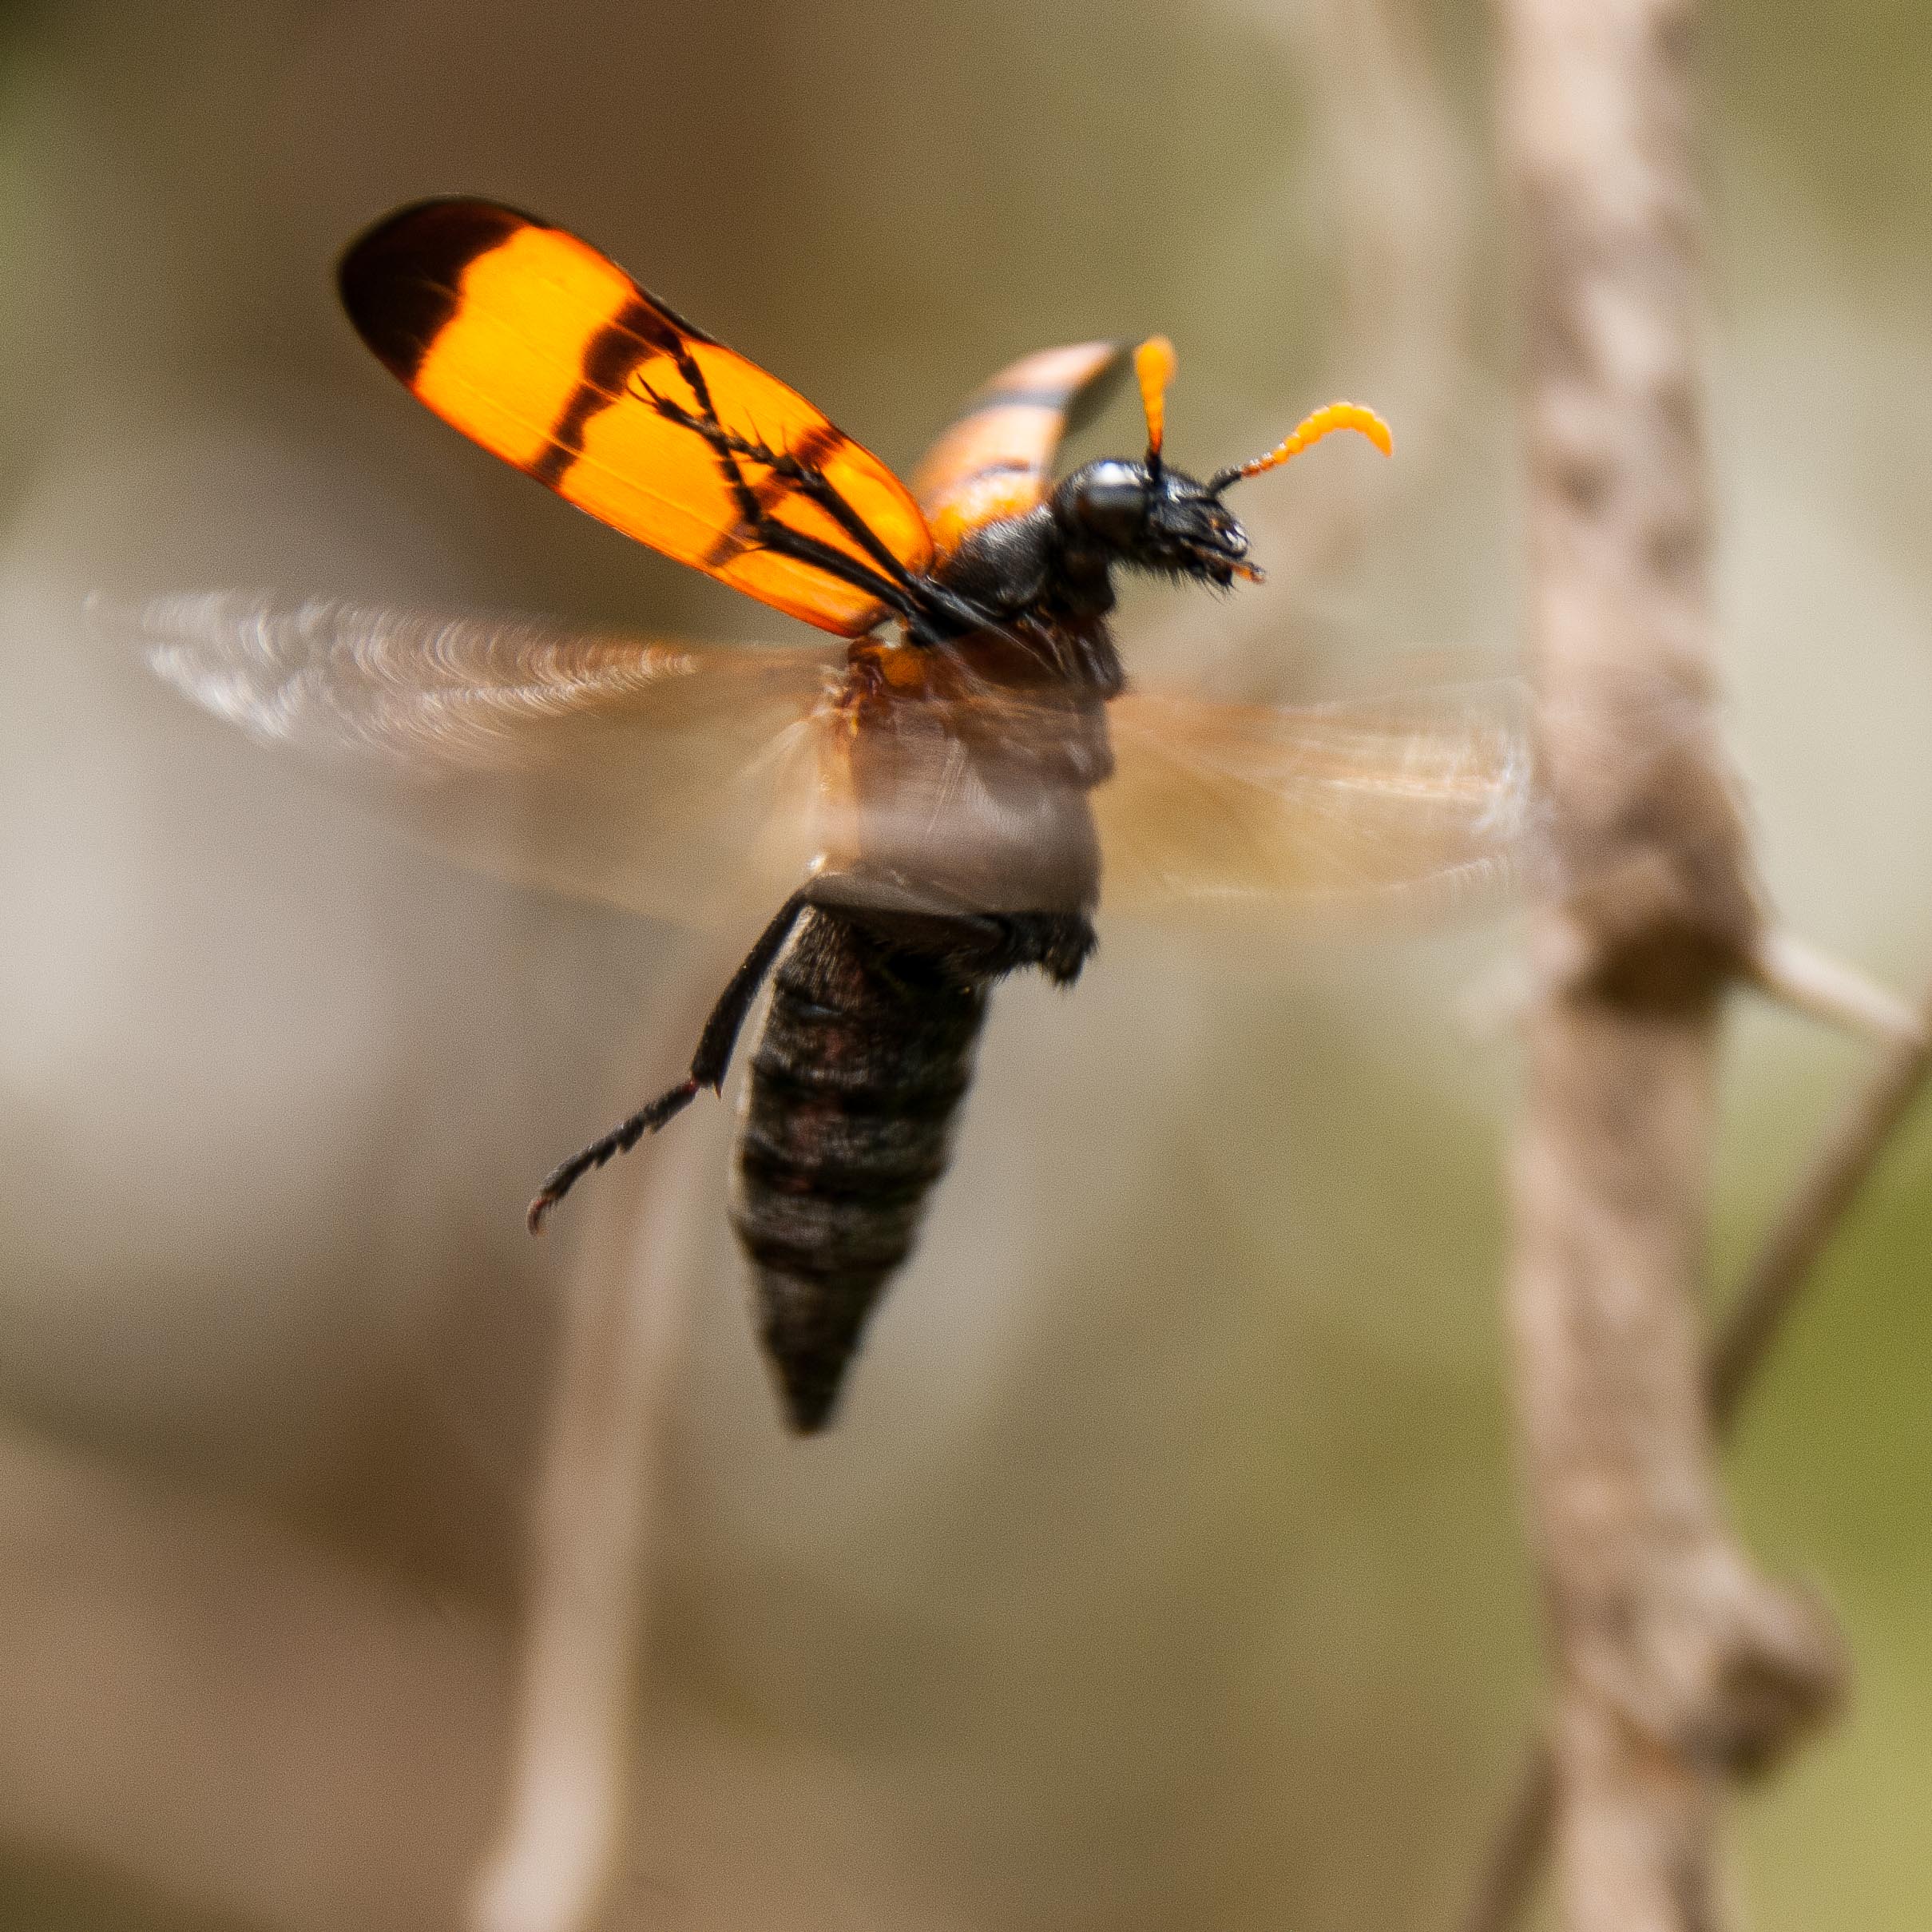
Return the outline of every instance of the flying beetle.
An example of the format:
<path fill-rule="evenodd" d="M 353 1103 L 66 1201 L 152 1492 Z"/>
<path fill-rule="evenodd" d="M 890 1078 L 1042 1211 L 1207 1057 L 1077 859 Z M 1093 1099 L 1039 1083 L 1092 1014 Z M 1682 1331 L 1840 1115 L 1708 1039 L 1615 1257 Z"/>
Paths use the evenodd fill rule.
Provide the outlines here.
<path fill-rule="evenodd" d="M 906 483 L 790 387 L 683 319 L 573 235 L 489 200 L 446 198 L 404 207 L 363 233 L 339 264 L 340 296 L 361 339 L 419 400 L 458 430 L 604 522 L 843 641 L 831 648 L 732 647 L 579 634 L 542 623 L 426 616 L 223 593 L 156 600 L 136 620 L 153 665 L 190 698 L 252 731 L 389 781 L 437 842 L 472 863 L 660 916 L 735 920 L 756 881 L 777 905 L 718 998 L 683 1079 L 555 1168 L 527 1211 L 533 1232 L 576 1182 L 721 1085 L 762 986 L 772 988 L 741 1107 L 731 1217 L 753 1275 L 758 1329 L 794 1429 L 824 1426 L 879 1294 L 910 1254 L 925 1200 L 942 1173 L 993 985 L 1024 967 L 1071 986 L 1093 950 L 1104 872 L 1110 905 L 1141 914 L 1291 914 L 1311 903 L 1458 888 L 1507 871 L 1524 819 L 1525 757 L 1506 716 L 1447 694 L 1385 709 L 1240 708 L 1129 688 L 1109 627 L 1119 569 L 1220 589 L 1261 577 L 1227 494 L 1340 428 L 1391 449 L 1382 419 L 1358 404 L 1331 403 L 1263 456 L 1197 480 L 1167 461 L 1164 426 L 1172 347 L 1089 342 L 1026 356 L 977 393 Z M 1132 366 L 1148 422 L 1145 452 L 1053 474 L 1061 438 Z"/>

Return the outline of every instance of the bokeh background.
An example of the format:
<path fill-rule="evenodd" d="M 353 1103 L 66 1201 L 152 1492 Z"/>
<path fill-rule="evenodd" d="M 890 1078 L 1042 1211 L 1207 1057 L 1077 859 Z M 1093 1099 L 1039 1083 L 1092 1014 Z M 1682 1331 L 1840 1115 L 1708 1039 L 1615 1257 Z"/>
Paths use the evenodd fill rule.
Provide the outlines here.
<path fill-rule="evenodd" d="M 329 274 L 343 240 L 393 204 L 446 188 L 497 194 L 579 230 L 902 466 L 993 367 L 1041 343 L 1164 328 L 1181 348 L 1172 447 L 1192 467 L 1249 454 L 1332 393 L 1373 400 L 1397 425 L 1398 461 L 1325 450 L 1244 504 L 1271 582 L 1226 602 L 1137 590 L 1122 629 L 1137 675 L 1279 696 L 1512 663 L 1519 585 L 1504 236 L 1491 166 L 1487 16 L 1465 0 L 1086 0 L 967 7 L 471 4 L 13 5 L 0 24 L 0 1924 L 56 1932 L 369 1932 L 454 1926 L 505 1802 L 534 1515 L 561 1337 L 634 1295 L 670 1296 L 636 1401 L 638 1532 L 605 1548 L 633 1587 L 633 1661 L 608 1686 L 632 1775 L 610 1925 L 688 1929 L 1434 1928 L 1451 1923 L 1534 1704 L 1537 1638 L 1513 1495 L 1496 1303 L 1512 1050 L 1460 1018 L 1515 938 L 1507 920 L 1400 941 L 1216 944 L 1113 928 L 1077 996 L 1002 990 L 954 1171 L 827 1441 L 785 1438 L 752 1350 L 722 1214 L 729 1121 L 712 1106 L 528 1242 L 520 1214 L 534 1177 L 680 1065 L 719 943 L 451 873 L 311 780 L 179 704 L 78 617 L 81 597 L 236 585 L 782 640 L 786 624 L 577 516 L 433 423 L 374 367 L 335 309 Z M 1736 0 L 1710 8 L 1713 426 L 1731 708 L 1774 894 L 1809 937 L 1909 990 L 1932 965 L 1932 18 L 1909 0 Z M 1896 1148 L 1775 1362 L 1731 1462 L 1740 1517 L 1767 1560 L 1817 1580 L 1845 1619 L 1859 1674 L 1847 1721 L 1740 1814 L 1739 1874 L 1757 1926 L 1919 1932 L 1932 1915 L 1932 1120 Z M 1866 1053 L 1742 1004 L 1735 1019 L 1713 1261 L 1726 1282 Z M 1136 446 L 1131 411 L 1088 441 Z"/>

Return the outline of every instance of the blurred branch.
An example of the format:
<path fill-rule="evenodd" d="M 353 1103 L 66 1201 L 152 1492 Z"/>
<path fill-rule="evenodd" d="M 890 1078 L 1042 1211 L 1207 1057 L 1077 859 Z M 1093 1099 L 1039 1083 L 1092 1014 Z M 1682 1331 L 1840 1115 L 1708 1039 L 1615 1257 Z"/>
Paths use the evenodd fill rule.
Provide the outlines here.
<path fill-rule="evenodd" d="M 1566 895 L 1539 915 L 1532 942 L 1541 994 L 1528 1017 L 1529 1093 L 1513 1168 L 1514 1246 L 1509 1291 L 1525 1486 L 1554 1655 L 1549 1788 L 1569 1932 L 1709 1932 L 1724 1921 L 1716 1826 L 1730 1774 L 1771 1758 L 1832 1706 L 1843 1674 L 1837 1637 L 1816 1605 L 1759 1576 L 1732 1536 L 1718 1491 L 1697 1335 L 1721 994 L 1760 952 L 1765 923 L 1743 823 L 1716 732 L 1709 584 L 1711 534 L 1696 359 L 1700 256 L 1692 0 L 1503 0 L 1502 129 L 1520 224 L 1529 465 L 1530 617 L 1541 764 Z M 1513 1844 L 1537 1837 L 1533 1805 L 1511 1818 Z"/>
<path fill-rule="evenodd" d="M 1547 1854 L 1555 1810 L 1555 1767 L 1547 1740 L 1537 1736 L 1524 1748 L 1521 1764 L 1507 1810 L 1494 1829 L 1478 1883 L 1460 1922 L 1461 1932 L 1506 1932 L 1521 1918 Z"/>
<path fill-rule="evenodd" d="M 1812 1271 L 1932 1074 L 1932 991 L 1929 990 L 1918 1010 L 1917 1037 L 1901 1041 L 1825 1138 L 1759 1250 L 1705 1358 L 1705 1382 L 1711 1414 L 1720 1437 L 1731 1432 L 1743 1402 Z M 1465 1932 L 1504 1932 L 1520 1919 L 1548 1847 L 1554 1806 L 1553 1767 L 1548 1745 L 1540 1738 L 1527 1746 L 1514 1795 L 1494 1833 L 1476 1893 L 1462 1922 Z"/>
<path fill-rule="evenodd" d="M 1766 1238 L 1734 1298 L 1707 1363 L 1706 1378 L 1710 1409 L 1720 1432 L 1728 1431 L 1803 1285 L 1932 1074 L 1932 989 L 1919 1004 L 1918 1035 L 1900 1041 L 1827 1136 Z"/>
<path fill-rule="evenodd" d="M 1900 1043 L 1827 1137 L 1760 1248 L 1706 1358 L 1705 1375 L 1710 1410 L 1720 1434 L 1728 1433 L 1803 1287 L 1932 1073 L 1932 991 L 1919 1009 L 1919 1035 Z M 1540 1741 L 1529 1747 L 1511 1806 L 1497 1829 L 1478 1890 L 1463 1922 L 1466 1932 L 1502 1932 L 1520 1918 L 1548 1844 L 1554 1799 L 1553 1767 L 1547 1747 Z"/>
<path fill-rule="evenodd" d="M 686 1121 L 682 1132 L 647 1140 L 585 1197 L 589 1222 L 572 1268 L 573 1302 L 559 1360 L 531 1562 L 531 1580 L 506 1823 L 478 1881 L 470 1918 L 471 1932 L 577 1932 L 592 1921 L 610 1880 L 621 1839 L 637 1669 L 644 1645 L 655 1502 L 654 1462 L 671 1373 L 680 1349 L 692 1216 L 711 1198 L 702 1179 L 711 1142 Z M 677 1040 L 695 980 L 688 971 L 680 995 L 662 1003 Z"/>
<path fill-rule="evenodd" d="M 1923 1040 L 1924 1021 L 1906 1003 L 1851 966 L 1823 954 L 1789 933 L 1767 929 L 1761 933 L 1745 970 L 1761 990 L 1793 1010 L 1837 1029 L 1890 1046 L 1915 1047 Z"/>

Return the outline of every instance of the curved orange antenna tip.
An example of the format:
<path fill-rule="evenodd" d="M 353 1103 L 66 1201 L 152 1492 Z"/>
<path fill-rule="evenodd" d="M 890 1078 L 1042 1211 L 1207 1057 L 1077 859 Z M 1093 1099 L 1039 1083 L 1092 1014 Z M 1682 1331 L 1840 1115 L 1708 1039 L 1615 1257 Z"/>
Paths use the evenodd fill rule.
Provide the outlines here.
<path fill-rule="evenodd" d="M 1176 356 L 1170 339 L 1158 335 L 1143 342 L 1134 352 L 1134 366 L 1148 426 L 1148 452 L 1150 458 L 1158 458 L 1162 446 L 1164 423 L 1164 395 L 1176 369 Z"/>
<path fill-rule="evenodd" d="M 1312 411 L 1273 451 L 1240 467 L 1236 474 L 1243 478 L 1255 477 L 1282 464 L 1335 430 L 1352 428 L 1367 437 L 1385 456 L 1392 455 L 1393 434 L 1386 422 L 1372 408 L 1339 400 Z"/>

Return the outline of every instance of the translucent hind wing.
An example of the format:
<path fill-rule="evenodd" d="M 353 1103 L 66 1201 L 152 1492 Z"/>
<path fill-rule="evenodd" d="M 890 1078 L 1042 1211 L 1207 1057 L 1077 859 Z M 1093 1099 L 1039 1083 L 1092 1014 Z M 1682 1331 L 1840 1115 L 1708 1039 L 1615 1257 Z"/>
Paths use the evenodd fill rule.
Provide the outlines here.
<path fill-rule="evenodd" d="M 1421 692 L 1383 704 L 1271 708 L 1229 705 L 1165 693 L 1131 692 L 1109 707 L 1116 775 L 1093 794 L 1104 860 L 1103 907 L 1110 913 L 1162 922 L 1220 926 L 1266 925 L 1323 914 L 1360 920 L 1424 918 L 1494 903 L 1520 878 L 1536 843 L 1521 688 L 1502 681 Z"/>
<path fill-rule="evenodd" d="M 817 704 L 843 657 L 837 648 L 793 649 L 689 645 L 586 633 L 533 620 L 444 617 L 323 601 L 290 605 L 260 597 L 220 593 L 161 599 L 129 611 L 96 607 L 95 622 L 134 637 L 158 675 L 198 704 L 264 741 L 293 748 L 363 796 L 373 795 L 417 840 L 488 874 L 690 923 L 711 924 L 794 888 L 814 857 Z"/>
<path fill-rule="evenodd" d="M 843 665 L 840 651 L 689 645 L 582 633 L 537 621 L 431 616 L 325 601 L 295 605 L 227 593 L 165 599 L 96 619 L 136 637 L 157 672 L 196 703 L 266 741 L 294 748 L 363 794 L 374 793 L 419 841 L 490 874 L 691 923 L 741 922 L 748 907 L 783 898 L 821 861 L 863 875 L 841 888 L 852 901 L 937 911 L 1080 910 L 1092 905 L 1097 859 L 1103 913 L 1202 926 L 1279 924 L 1321 916 L 1422 918 L 1494 902 L 1537 848 L 1519 689 L 1503 682 L 1444 688 L 1368 706 L 1240 707 L 1163 692 L 1131 692 L 1105 708 L 983 686 L 949 701 L 891 704 L 861 731 L 823 700 Z M 1111 740 L 1113 775 L 1089 791 Z"/>

